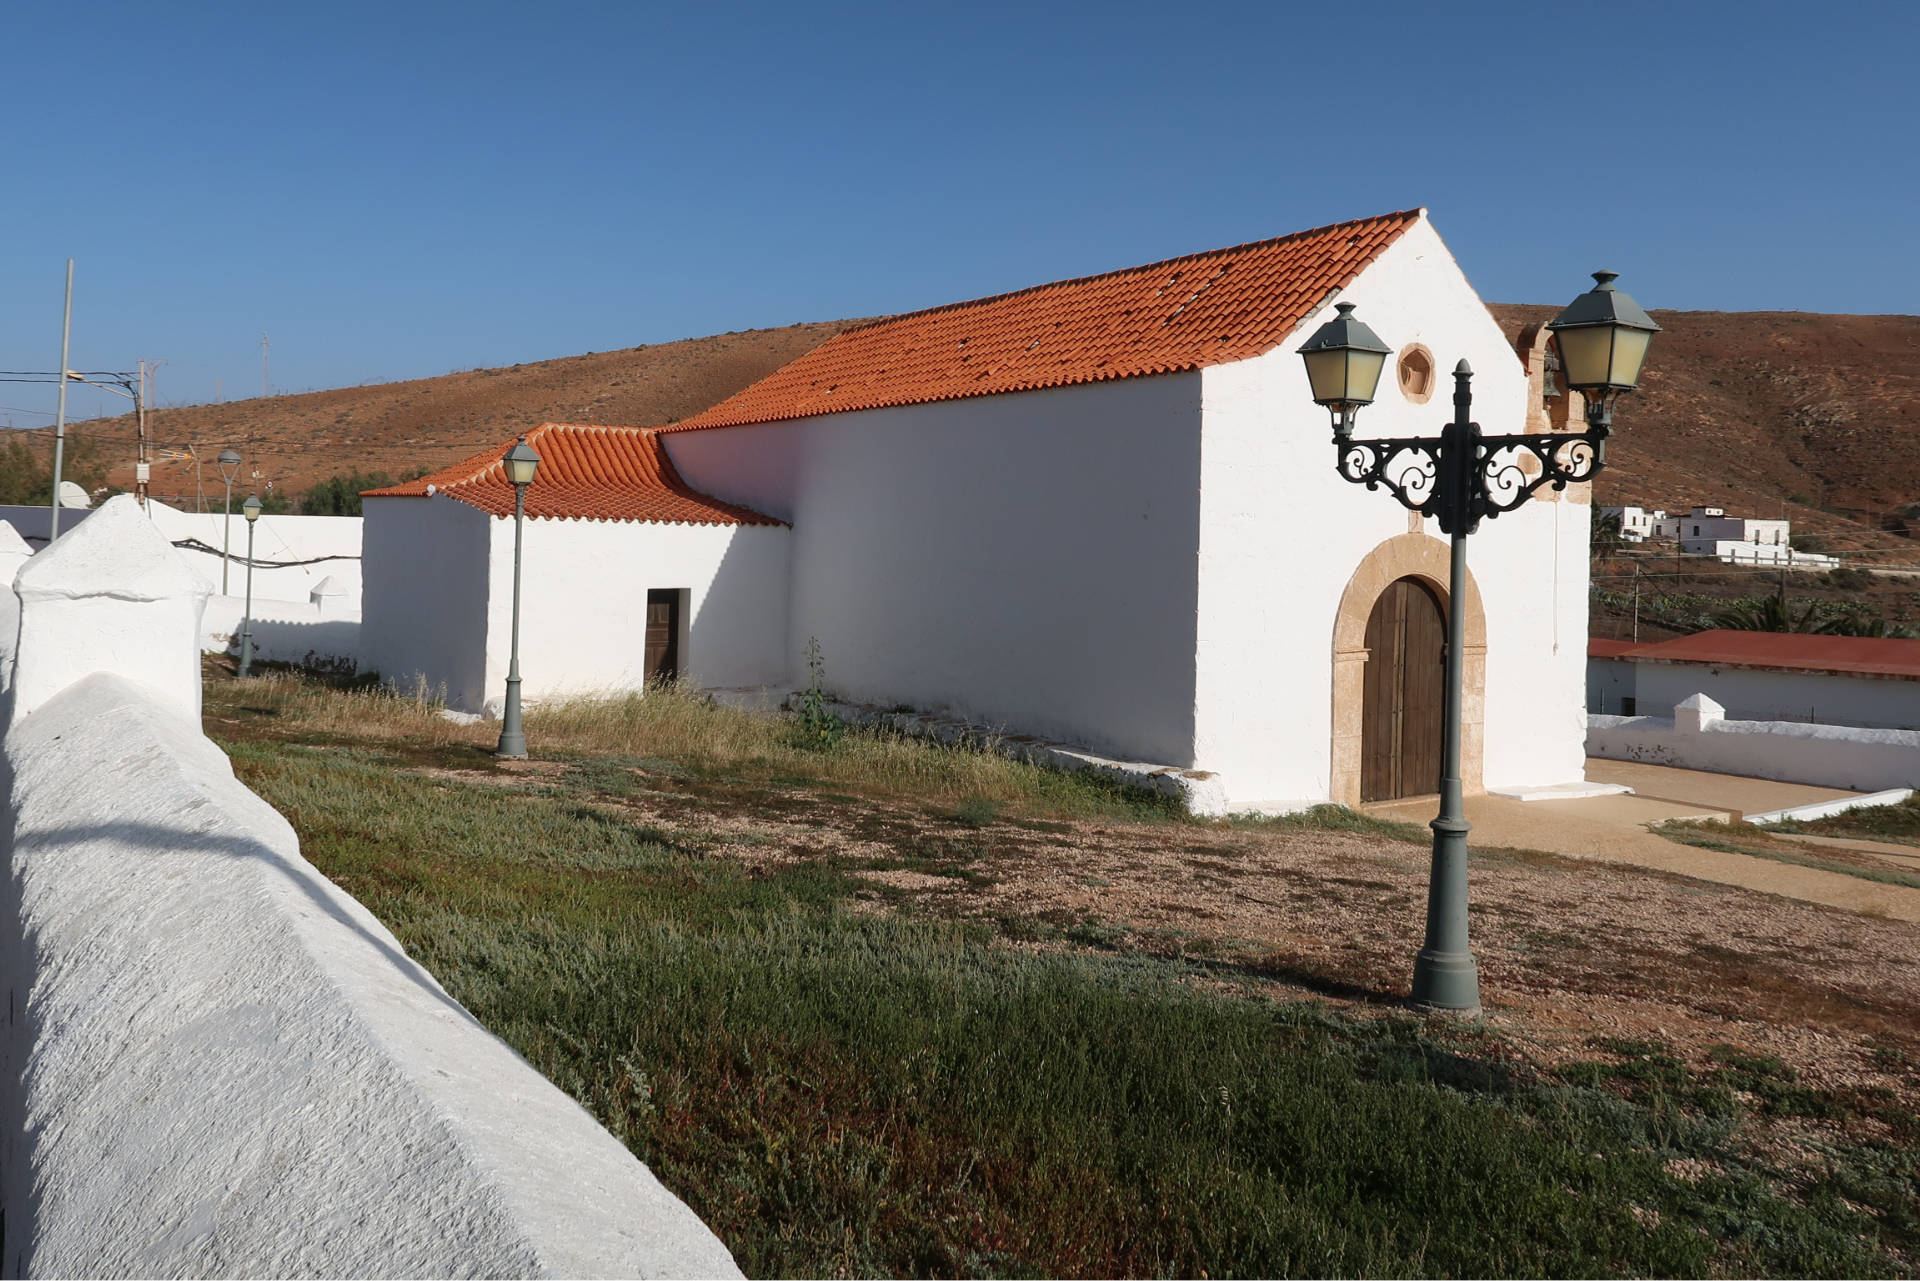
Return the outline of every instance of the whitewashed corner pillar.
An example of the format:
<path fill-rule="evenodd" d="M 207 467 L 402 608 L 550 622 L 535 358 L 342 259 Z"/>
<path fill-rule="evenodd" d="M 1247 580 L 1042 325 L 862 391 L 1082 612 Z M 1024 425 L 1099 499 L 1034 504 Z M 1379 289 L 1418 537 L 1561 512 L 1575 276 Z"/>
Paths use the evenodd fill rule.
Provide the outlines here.
<path fill-rule="evenodd" d="M 11 589 L 19 571 L 32 557 L 33 551 L 10 523 L 0 520 L 0 695 L 10 688 L 19 633 L 20 615 L 18 599 Z"/>
<path fill-rule="evenodd" d="M 1702 733 L 1724 720 L 1724 707 L 1703 693 L 1696 693 L 1674 707 L 1674 728 L 1681 733 Z"/>
<path fill-rule="evenodd" d="M 116 496 L 21 568 L 12 585 L 21 610 L 8 723 L 18 722 L 73 683 L 97 672 L 109 672 L 139 683 L 158 700 L 198 723 L 201 709 L 199 626 L 211 585 L 188 564 L 143 513 L 133 495 Z"/>

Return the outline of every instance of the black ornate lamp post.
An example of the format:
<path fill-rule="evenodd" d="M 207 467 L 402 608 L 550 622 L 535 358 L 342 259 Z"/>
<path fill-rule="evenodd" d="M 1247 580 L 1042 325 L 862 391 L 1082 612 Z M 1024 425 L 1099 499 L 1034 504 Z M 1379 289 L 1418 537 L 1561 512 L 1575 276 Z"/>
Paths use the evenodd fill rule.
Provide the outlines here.
<path fill-rule="evenodd" d="M 540 458 L 523 436 L 503 456 L 502 463 L 506 478 L 515 488 L 515 543 L 512 602 L 510 663 L 502 721 L 502 728 L 496 751 L 498 757 L 509 759 L 526 759 L 527 749 L 522 724 L 519 661 L 519 629 L 520 623 L 522 534 L 526 490 L 535 478 Z"/>
<path fill-rule="evenodd" d="M 1455 368 L 1454 418 L 1437 437 L 1354 440 L 1353 427 L 1359 409 L 1372 402 L 1389 348 L 1342 302 L 1336 317 L 1301 346 L 1315 402 L 1331 410 L 1337 470 L 1346 479 L 1374 490 L 1384 486 L 1403 506 L 1435 519 L 1451 541 L 1440 811 L 1435 819 L 1425 941 L 1415 961 L 1411 1000 L 1424 1008 L 1472 1012 L 1480 1007 L 1477 972 L 1468 937 L 1467 833 L 1461 779 L 1461 725 L 1467 537 L 1481 521 L 1520 507 L 1540 488 L 1589 481 L 1604 465 L 1613 401 L 1636 386 L 1652 334 L 1660 329 L 1630 297 L 1614 287 L 1615 272 L 1596 272 L 1594 289 L 1580 296 L 1551 323 L 1569 386 L 1586 397 L 1587 431 L 1576 433 L 1488 436 L 1471 420 L 1471 368 L 1463 358 Z"/>
<path fill-rule="evenodd" d="M 235 676 L 242 678 L 250 678 L 253 654 L 251 631 L 251 583 L 254 559 L 254 528 L 264 506 L 257 495 L 250 495 L 243 504 L 243 512 L 247 525 L 248 532 L 245 605 L 239 663 Z"/>

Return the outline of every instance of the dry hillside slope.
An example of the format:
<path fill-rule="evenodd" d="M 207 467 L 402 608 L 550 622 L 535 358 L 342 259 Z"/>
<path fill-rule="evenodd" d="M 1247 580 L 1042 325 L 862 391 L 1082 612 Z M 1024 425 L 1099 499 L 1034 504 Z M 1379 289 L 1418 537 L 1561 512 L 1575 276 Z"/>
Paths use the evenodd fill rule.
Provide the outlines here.
<path fill-rule="evenodd" d="M 1640 392 L 1621 400 L 1607 470 L 1597 482 L 1599 501 L 1673 509 L 1703 502 L 1758 516 L 1788 515 L 1806 529 L 1832 529 L 1843 512 L 1876 527 L 1883 517 L 1920 501 L 1920 317 L 1763 312 L 1654 312 L 1664 331 L 1655 339 Z M 1555 312 L 1544 306 L 1496 304 L 1490 308 L 1509 333 Z"/>
<path fill-rule="evenodd" d="M 1624 400 L 1599 499 L 1671 508 L 1705 501 L 1760 515 L 1788 514 L 1804 529 L 1844 532 L 1851 542 L 1911 554 L 1913 543 L 1869 533 L 1883 517 L 1920 501 L 1920 317 L 1663 311 L 1654 313 L 1666 330 L 1656 342 L 1641 393 Z M 543 420 L 651 426 L 683 418 L 718 401 L 856 322 L 840 321 L 749 331 L 403 382 L 158 411 L 150 416 L 156 442 L 178 448 L 193 443 L 204 460 L 231 444 L 246 453 L 251 475 L 242 483 L 296 491 L 337 472 L 383 470 L 394 475 L 447 464 Z M 115 457 L 131 460 L 132 421 L 123 417 L 80 425 Z M 154 491 L 191 497 L 196 489 L 191 463 L 158 464 Z M 1495 304 L 1491 310 L 1509 334 L 1555 310 L 1541 305 Z M 215 493 L 219 480 L 207 465 L 202 484 Z M 113 472 L 115 484 L 130 483 L 130 465 Z"/>
<path fill-rule="evenodd" d="M 394 476 L 449 464 L 544 421 L 649 426 L 685 418 L 773 371 L 856 321 L 837 321 L 747 331 L 420 379 L 149 412 L 149 432 L 158 446 L 183 451 L 191 444 L 203 462 L 200 484 L 211 498 L 222 489 L 212 458 L 230 445 L 246 458 L 245 478 L 237 487 L 299 491 L 336 473 L 382 470 Z M 83 423 L 76 432 L 93 435 L 112 456 L 129 460 L 110 474 L 112 484 L 131 485 L 133 421 L 125 417 Z M 155 462 L 152 492 L 193 500 L 197 486 L 191 461 Z"/>

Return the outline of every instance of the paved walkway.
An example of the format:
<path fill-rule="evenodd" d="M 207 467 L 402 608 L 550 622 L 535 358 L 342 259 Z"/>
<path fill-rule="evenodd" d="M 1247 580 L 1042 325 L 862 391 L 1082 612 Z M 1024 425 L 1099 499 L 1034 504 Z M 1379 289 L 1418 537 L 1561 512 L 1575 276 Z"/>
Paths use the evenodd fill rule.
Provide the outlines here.
<path fill-rule="evenodd" d="M 1632 785 L 1636 794 L 1531 802 L 1488 796 L 1467 798 L 1466 815 L 1474 830 L 1469 839 L 1477 844 L 1531 849 L 1640 866 L 1901 920 L 1920 922 L 1920 890 L 1873 882 L 1849 875 L 1679 844 L 1647 831 L 1647 824 L 1679 819 L 1735 819 L 1743 815 L 1857 794 L 1840 790 L 1625 762 L 1589 759 L 1587 779 Z M 1424 824 L 1434 816 L 1436 801 L 1431 797 L 1367 805 L 1365 810 L 1377 816 Z"/>

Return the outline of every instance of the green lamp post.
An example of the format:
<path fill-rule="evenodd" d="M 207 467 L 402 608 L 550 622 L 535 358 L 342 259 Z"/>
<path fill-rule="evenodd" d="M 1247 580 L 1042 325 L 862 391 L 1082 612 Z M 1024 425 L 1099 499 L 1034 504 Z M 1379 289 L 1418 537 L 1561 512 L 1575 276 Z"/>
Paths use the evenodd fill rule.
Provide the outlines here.
<path fill-rule="evenodd" d="M 1424 945 L 1415 959 L 1411 1002 L 1428 1009 L 1469 1012 L 1480 1009 L 1477 969 L 1468 936 L 1467 822 L 1464 815 L 1461 769 L 1466 538 L 1481 521 L 1521 507 L 1539 488 L 1588 481 L 1604 466 L 1613 403 L 1621 393 L 1636 388 L 1655 324 L 1631 298 L 1614 287 L 1615 272 L 1596 272 L 1594 289 L 1580 296 L 1551 323 L 1567 383 L 1586 398 L 1586 432 L 1488 437 L 1471 418 L 1471 367 L 1462 359 L 1455 369 L 1454 417 L 1438 437 L 1355 440 L 1352 431 L 1359 410 L 1372 402 L 1389 349 L 1347 303 L 1301 347 L 1314 401 L 1330 409 L 1338 474 L 1369 489 L 1386 488 L 1404 507 L 1435 519 L 1451 544 L 1439 813 L 1430 825 L 1434 833 Z M 1536 465 L 1532 476 L 1521 464 L 1529 457 Z"/>
<path fill-rule="evenodd" d="M 235 675 L 240 678 L 251 677 L 253 650 L 251 632 L 251 587 L 254 559 L 254 529 L 262 509 L 262 502 L 256 493 L 248 497 L 242 505 L 248 531 L 245 600 L 239 664 Z"/>
<path fill-rule="evenodd" d="M 522 724 L 519 659 L 519 639 L 521 600 L 522 539 L 526 491 L 534 480 L 541 458 L 522 435 L 502 458 L 502 470 L 515 491 L 515 531 L 510 656 L 501 732 L 495 755 L 505 759 L 526 759 L 527 749 Z"/>
<path fill-rule="evenodd" d="M 223 596 L 229 594 L 229 571 L 231 496 L 232 485 L 242 461 L 242 455 L 228 447 L 217 456 L 217 464 L 225 484 L 223 511 L 222 577 L 221 592 Z"/>

